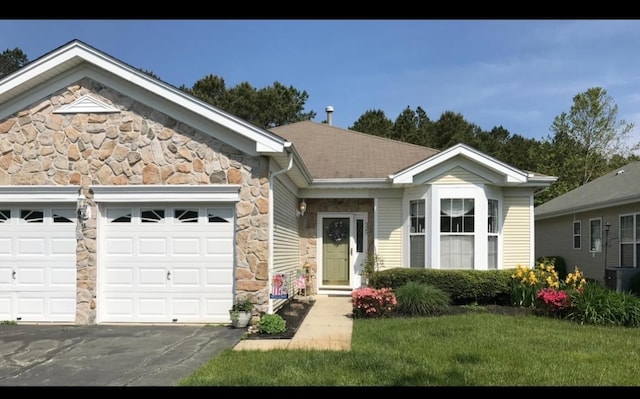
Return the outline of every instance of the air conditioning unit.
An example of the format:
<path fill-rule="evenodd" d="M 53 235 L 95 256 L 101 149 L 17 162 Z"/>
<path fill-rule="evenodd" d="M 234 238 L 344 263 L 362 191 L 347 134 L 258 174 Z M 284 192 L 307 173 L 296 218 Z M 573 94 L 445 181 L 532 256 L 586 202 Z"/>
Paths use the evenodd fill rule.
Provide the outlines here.
<path fill-rule="evenodd" d="M 619 292 L 630 292 L 630 283 L 631 277 L 640 271 L 640 269 L 636 268 L 628 267 L 607 267 L 605 271 L 605 281 L 606 287 L 612 290 Z"/>

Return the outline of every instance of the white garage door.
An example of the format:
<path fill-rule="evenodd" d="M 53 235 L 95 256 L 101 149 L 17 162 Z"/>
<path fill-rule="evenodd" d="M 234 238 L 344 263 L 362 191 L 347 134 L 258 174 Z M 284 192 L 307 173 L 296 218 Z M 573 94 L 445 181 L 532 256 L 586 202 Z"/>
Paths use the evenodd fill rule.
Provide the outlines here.
<path fill-rule="evenodd" d="M 8 206 L 3 204 L 0 208 L 0 320 L 12 320 L 34 322 L 75 322 L 76 296 L 76 239 L 75 235 L 76 221 L 75 208 L 68 205 L 46 207 L 40 204 L 31 205 Z"/>
<path fill-rule="evenodd" d="M 102 299 L 99 303 L 100 322 L 158 322 L 225 323 L 229 321 L 228 310 L 232 302 L 233 294 L 234 215 L 233 206 L 195 206 L 190 204 L 183 206 L 149 205 L 141 206 L 126 206 L 118 205 L 106 206 L 104 225 L 104 242 L 103 259 L 99 279 L 102 289 Z"/>

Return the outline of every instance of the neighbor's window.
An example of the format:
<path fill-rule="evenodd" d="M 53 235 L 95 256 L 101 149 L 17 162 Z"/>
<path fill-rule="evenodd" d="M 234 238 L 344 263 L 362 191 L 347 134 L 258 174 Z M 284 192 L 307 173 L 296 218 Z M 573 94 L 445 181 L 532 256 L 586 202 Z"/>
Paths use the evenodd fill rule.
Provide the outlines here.
<path fill-rule="evenodd" d="M 602 248 L 602 238 L 601 219 L 590 219 L 590 252 L 601 252 Z"/>
<path fill-rule="evenodd" d="M 443 269 L 474 269 L 474 245 L 475 207 L 474 198 L 442 198 L 440 202 L 440 267 Z"/>
<path fill-rule="evenodd" d="M 573 249 L 577 250 L 581 249 L 581 221 L 578 220 L 573 222 Z"/>
<path fill-rule="evenodd" d="M 499 221 L 498 216 L 498 201 L 490 199 L 488 201 L 488 269 L 497 269 L 498 263 L 498 225 Z"/>
<path fill-rule="evenodd" d="M 410 268 L 425 268 L 425 200 L 412 200 L 410 203 L 410 226 L 409 243 L 410 247 L 409 251 L 410 257 Z"/>
<path fill-rule="evenodd" d="M 621 267 L 640 267 L 640 214 L 635 214 L 633 215 L 625 215 L 620 217 L 620 257 Z"/>

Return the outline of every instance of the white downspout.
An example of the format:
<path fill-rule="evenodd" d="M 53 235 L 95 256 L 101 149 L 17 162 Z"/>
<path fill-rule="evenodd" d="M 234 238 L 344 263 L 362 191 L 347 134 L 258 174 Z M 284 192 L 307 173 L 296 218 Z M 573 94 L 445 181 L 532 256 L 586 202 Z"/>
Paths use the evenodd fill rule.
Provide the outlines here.
<path fill-rule="evenodd" d="M 273 262 L 274 256 L 274 199 L 273 188 L 275 177 L 291 170 L 293 163 L 293 152 L 289 147 L 290 143 L 286 143 L 289 144 L 284 148 L 288 153 L 289 160 L 286 168 L 273 172 L 269 177 L 269 208 L 268 212 L 269 218 L 269 230 L 268 237 L 269 241 L 268 248 L 268 265 L 267 286 L 269 298 L 268 301 L 268 314 L 273 314 L 273 301 L 270 297 L 272 287 L 271 287 L 274 268 Z"/>

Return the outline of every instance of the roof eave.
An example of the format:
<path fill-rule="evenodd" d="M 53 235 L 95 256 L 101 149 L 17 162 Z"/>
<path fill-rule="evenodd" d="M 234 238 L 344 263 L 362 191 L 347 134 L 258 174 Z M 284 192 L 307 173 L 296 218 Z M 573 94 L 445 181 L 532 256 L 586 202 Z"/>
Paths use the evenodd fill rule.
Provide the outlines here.
<path fill-rule="evenodd" d="M 534 209 L 534 215 L 535 219 L 540 220 L 577 213 L 587 212 L 604 208 L 609 208 L 617 206 L 621 206 L 630 204 L 640 202 L 640 196 L 636 195 L 628 196 L 628 197 L 591 203 L 587 206 L 574 206 L 554 211 L 544 212 L 540 214 Z"/>
<path fill-rule="evenodd" d="M 176 88 L 79 41 L 73 41 L 31 62 L 12 74 L 0 80 L 0 103 L 19 95 L 60 74 L 72 69 L 85 62 L 98 67 L 125 80 L 213 122 L 221 125 L 255 142 L 255 153 L 266 154 L 283 152 L 285 140 L 267 130 L 258 127 L 183 92 Z"/>

